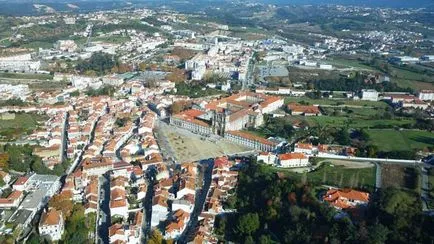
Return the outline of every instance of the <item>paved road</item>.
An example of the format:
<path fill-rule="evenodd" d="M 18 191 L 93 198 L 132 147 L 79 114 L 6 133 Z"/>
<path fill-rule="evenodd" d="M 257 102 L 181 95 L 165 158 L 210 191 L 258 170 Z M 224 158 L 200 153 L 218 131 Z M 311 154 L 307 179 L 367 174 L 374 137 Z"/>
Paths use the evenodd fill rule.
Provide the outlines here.
<path fill-rule="evenodd" d="M 109 235 L 108 230 L 111 224 L 110 207 L 109 208 L 110 196 L 110 175 L 107 173 L 99 177 L 100 190 L 99 195 L 99 208 L 100 210 L 98 214 L 100 214 L 100 221 L 98 229 L 99 241 L 99 243 L 109 244 Z"/>
<path fill-rule="evenodd" d="M 421 196 L 423 207 L 423 211 L 427 211 L 429 210 L 427 202 L 429 200 L 430 196 L 430 186 L 429 182 L 428 171 L 425 167 L 421 167 L 422 180 L 421 189 Z"/>
<path fill-rule="evenodd" d="M 191 240 L 194 235 L 197 228 L 198 218 L 201 213 L 203 209 L 208 192 L 211 184 L 212 178 L 212 172 L 214 165 L 214 159 L 210 159 L 206 160 L 199 161 L 203 168 L 203 184 L 202 189 L 197 191 L 195 203 L 194 208 L 190 216 L 190 220 L 188 223 L 186 228 L 176 243 L 184 244 Z"/>
<path fill-rule="evenodd" d="M 381 168 L 381 164 L 377 163 L 373 163 L 376 165 L 376 189 L 380 189 L 382 185 L 382 181 Z"/>
<path fill-rule="evenodd" d="M 154 166 L 150 166 L 146 172 L 147 184 L 148 184 L 147 189 L 146 195 L 142 202 L 144 210 L 144 216 L 143 214 L 141 237 L 142 243 L 146 243 L 147 242 L 148 234 L 149 234 L 151 230 L 152 206 L 152 202 L 154 195 L 154 186 L 156 179 L 157 171 Z"/>
<path fill-rule="evenodd" d="M 408 164 L 415 166 L 424 163 L 420 160 L 405 160 L 401 159 L 375 158 L 355 157 L 351 156 L 331 155 L 321 155 L 316 157 L 319 157 L 317 158 L 334 159 L 338 159 L 354 161 L 360 161 L 369 163 L 373 162 L 382 163 L 392 163 L 410 165 Z"/>

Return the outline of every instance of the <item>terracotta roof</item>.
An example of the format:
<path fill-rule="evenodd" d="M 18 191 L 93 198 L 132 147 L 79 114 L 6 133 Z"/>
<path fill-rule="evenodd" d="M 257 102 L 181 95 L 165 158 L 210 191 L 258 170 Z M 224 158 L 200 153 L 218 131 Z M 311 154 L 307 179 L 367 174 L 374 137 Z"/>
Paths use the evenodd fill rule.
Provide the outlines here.
<path fill-rule="evenodd" d="M 340 208 L 343 209 L 352 207 L 352 205 L 348 203 L 350 202 L 348 201 L 358 201 L 367 203 L 369 200 L 369 193 L 358 191 L 351 189 L 331 189 L 327 191 L 328 192 L 324 195 L 323 200 L 328 202 L 332 205 Z"/>
<path fill-rule="evenodd" d="M 306 159 L 307 157 L 302 153 L 287 153 L 285 154 L 280 154 L 279 157 L 280 160 L 284 160 L 299 159 Z"/>
<path fill-rule="evenodd" d="M 44 226 L 49 225 L 47 226 L 54 225 L 58 225 L 61 219 L 62 215 L 61 216 L 61 211 L 58 211 L 53 208 L 51 208 L 47 211 L 49 212 L 44 212 L 41 217 L 40 225 Z"/>
<path fill-rule="evenodd" d="M 16 185 L 23 185 L 27 182 L 28 178 L 29 177 L 19 177 L 15 183 L 13 184 Z"/>
<path fill-rule="evenodd" d="M 312 149 L 313 147 L 313 145 L 312 144 L 300 143 L 296 143 L 295 146 L 296 148 L 305 149 Z"/>
<path fill-rule="evenodd" d="M 167 198 L 163 196 L 159 195 L 160 196 L 155 196 L 153 199 L 153 205 L 160 205 L 166 207 L 168 207 L 167 200 Z"/>
<path fill-rule="evenodd" d="M 126 199 L 120 199 L 122 200 L 118 200 L 110 201 L 110 208 L 116 208 L 123 207 L 127 206 L 127 202 Z"/>
<path fill-rule="evenodd" d="M 313 105 L 302 105 L 295 103 L 290 103 L 292 104 L 288 104 L 288 109 L 292 111 L 292 112 L 296 112 L 308 114 L 319 114 L 321 113 L 318 107 Z"/>
<path fill-rule="evenodd" d="M 117 223 L 109 227 L 109 235 L 110 237 L 116 235 L 116 234 L 123 235 L 124 235 L 124 228 L 122 224 Z"/>

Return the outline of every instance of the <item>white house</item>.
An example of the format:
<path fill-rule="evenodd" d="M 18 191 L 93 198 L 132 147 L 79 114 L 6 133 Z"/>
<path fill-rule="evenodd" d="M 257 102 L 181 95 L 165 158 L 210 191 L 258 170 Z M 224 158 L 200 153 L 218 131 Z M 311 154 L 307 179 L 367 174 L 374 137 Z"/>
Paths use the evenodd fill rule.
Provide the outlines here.
<path fill-rule="evenodd" d="M 28 177 L 19 177 L 16 182 L 12 186 L 14 190 L 21 191 L 27 190 L 28 186 L 29 186 Z"/>
<path fill-rule="evenodd" d="M 309 165 L 308 157 L 307 157 L 302 153 L 285 153 L 287 154 L 283 154 L 279 155 L 279 164 L 283 167 L 305 167 Z"/>
<path fill-rule="evenodd" d="M 262 161 L 266 164 L 268 164 L 272 165 L 276 164 L 277 160 L 277 158 L 275 154 L 267 152 L 261 152 L 257 157 L 257 162 Z"/>
<path fill-rule="evenodd" d="M 378 101 L 378 95 L 379 95 L 377 91 L 373 89 L 363 89 L 362 91 L 362 95 L 361 100 L 374 101 Z"/>
<path fill-rule="evenodd" d="M 434 99 L 434 90 L 421 90 L 418 95 L 418 97 L 420 100 L 427 101 L 433 101 Z"/>
<path fill-rule="evenodd" d="M 64 223 L 63 216 L 61 211 L 58 211 L 53 208 L 49 208 L 48 212 L 43 212 L 41 218 L 39 225 L 39 232 L 41 236 L 47 236 L 51 239 L 49 240 L 55 241 L 60 240 L 64 231 Z"/>

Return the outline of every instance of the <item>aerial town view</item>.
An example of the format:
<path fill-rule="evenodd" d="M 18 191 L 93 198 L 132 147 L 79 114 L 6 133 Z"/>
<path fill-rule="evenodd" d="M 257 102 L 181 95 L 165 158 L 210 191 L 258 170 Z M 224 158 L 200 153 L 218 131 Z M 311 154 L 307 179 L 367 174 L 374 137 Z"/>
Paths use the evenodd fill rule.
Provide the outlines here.
<path fill-rule="evenodd" d="M 226 243 L 270 244 L 277 243 L 421 243 L 434 244 L 434 0 L 357 1 L 347 0 L 184 0 L 0 0 L 0 243 L 93 243 L 97 244 Z"/>

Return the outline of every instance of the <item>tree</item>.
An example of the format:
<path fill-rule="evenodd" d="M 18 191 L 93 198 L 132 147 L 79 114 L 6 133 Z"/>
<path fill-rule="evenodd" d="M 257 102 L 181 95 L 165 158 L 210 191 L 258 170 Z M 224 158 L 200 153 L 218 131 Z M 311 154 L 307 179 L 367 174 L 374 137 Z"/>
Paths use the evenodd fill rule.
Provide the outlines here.
<path fill-rule="evenodd" d="M 88 71 L 93 71 L 100 75 L 102 75 L 109 71 L 114 67 L 116 66 L 116 64 L 114 56 L 112 55 L 100 52 L 96 52 L 98 53 L 93 53 L 89 60 L 79 60 L 77 65 L 76 68 L 79 72 L 84 73 Z"/>
<path fill-rule="evenodd" d="M 350 138 L 349 134 L 345 128 L 341 128 L 343 129 L 338 130 L 335 136 L 335 140 L 338 144 L 343 145 L 349 145 L 350 143 Z"/>
<path fill-rule="evenodd" d="M 258 230 L 259 226 L 260 226 L 259 217 L 257 213 L 247 213 L 239 218 L 236 228 L 237 232 L 243 235 L 248 236 L 249 236 Z"/>
<path fill-rule="evenodd" d="M 163 236 L 159 230 L 157 229 L 153 229 L 151 232 L 149 239 L 147 243 L 150 244 L 162 244 L 163 242 Z"/>
<path fill-rule="evenodd" d="M 65 194 L 55 194 L 50 200 L 48 204 L 49 206 L 61 211 L 64 217 L 65 218 L 69 218 L 73 210 L 74 206 L 72 201 L 65 196 Z"/>
<path fill-rule="evenodd" d="M 166 76 L 166 79 L 172 82 L 178 83 L 181 82 L 185 81 L 185 75 L 184 70 L 180 69 L 175 69 Z"/>
<path fill-rule="evenodd" d="M 387 238 L 387 237 L 390 232 L 388 228 L 381 224 L 375 224 L 377 225 L 372 225 L 368 227 L 368 239 L 367 243 L 372 244 L 381 244 L 386 242 Z"/>

